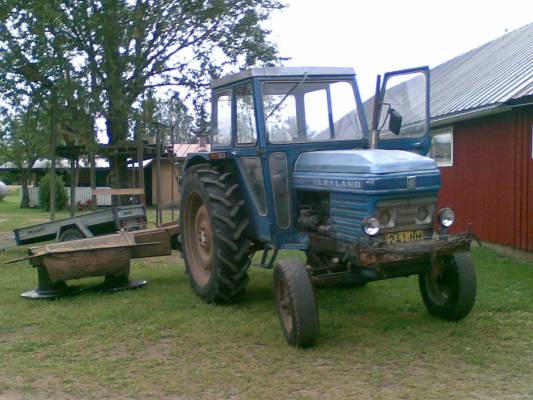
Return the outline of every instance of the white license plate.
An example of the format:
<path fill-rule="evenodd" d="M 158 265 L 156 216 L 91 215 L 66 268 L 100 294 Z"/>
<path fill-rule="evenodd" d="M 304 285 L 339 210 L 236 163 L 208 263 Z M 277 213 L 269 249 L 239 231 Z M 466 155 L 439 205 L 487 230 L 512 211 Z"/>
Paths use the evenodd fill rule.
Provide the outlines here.
<path fill-rule="evenodd" d="M 406 231 L 389 233 L 385 233 L 384 237 L 387 244 L 406 243 L 410 242 L 414 242 L 423 240 L 424 236 L 424 230 L 413 230 L 411 231 Z"/>

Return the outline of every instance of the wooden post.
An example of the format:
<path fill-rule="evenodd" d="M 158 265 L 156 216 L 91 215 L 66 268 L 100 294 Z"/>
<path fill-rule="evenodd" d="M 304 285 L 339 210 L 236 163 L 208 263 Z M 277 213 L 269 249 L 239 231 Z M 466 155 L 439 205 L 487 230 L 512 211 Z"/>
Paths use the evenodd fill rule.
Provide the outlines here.
<path fill-rule="evenodd" d="M 97 206 L 97 197 L 94 193 L 94 191 L 96 187 L 96 174 L 95 167 L 96 169 L 95 162 L 95 153 L 91 151 L 89 155 L 90 161 L 90 174 L 91 194 L 92 192 L 91 199 L 92 203 L 91 208 L 92 211 L 95 211 Z"/>
<path fill-rule="evenodd" d="M 75 165 L 75 159 L 71 157 L 70 162 L 70 211 L 70 215 L 72 218 L 75 214 L 76 194 L 76 180 L 75 176 L 76 172 Z"/>
<path fill-rule="evenodd" d="M 118 159 L 117 144 L 113 147 L 114 161 L 114 165 L 118 164 Z M 111 186 L 117 186 L 122 189 L 121 181 L 120 183 L 119 175 L 115 176 L 114 175 L 115 183 L 114 185 Z M 120 207 L 121 205 L 122 207 L 122 197 L 119 195 L 120 196 L 116 196 L 116 205 Z M 113 195 L 112 198 L 113 200 Z"/>
<path fill-rule="evenodd" d="M 142 141 L 141 128 L 137 129 L 136 139 L 137 145 L 138 173 L 138 183 L 139 181 L 138 187 L 142 189 L 146 188 L 145 187 L 144 182 L 144 170 L 143 157 L 144 159 L 143 150 L 143 145 Z M 142 204 L 146 206 L 146 195 L 144 191 L 144 194 L 140 196 L 140 200 Z"/>
<path fill-rule="evenodd" d="M 51 154 L 50 177 L 50 221 L 55 221 L 56 201 L 55 197 L 56 187 L 56 157 L 57 135 L 57 111 L 58 111 L 56 94 L 54 89 L 51 90 L 51 119 L 50 123 L 51 143 Z"/>
<path fill-rule="evenodd" d="M 136 182 L 137 177 L 135 165 L 135 159 L 133 156 L 131 159 L 131 172 L 129 168 L 128 169 L 128 179 L 132 180 L 131 181 L 131 186 L 129 186 L 133 188 L 137 187 Z M 131 178 L 130 176 L 131 174 Z"/>
<path fill-rule="evenodd" d="M 156 185 L 157 183 L 157 214 L 156 224 L 159 228 L 162 223 L 162 214 L 161 203 L 162 205 L 161 196 L 161 146 L 160 127 L 157 123 L 156 138 L 156 150 L 157 172 L 157 180 Z"/>
<path fill-rule="evenodd" d="M 75 187 L 79 187 L 80 166 L 80 160 L 78 156 L 77 155 L 75 162 Z"/>
<path fill-rule="evenodd" d="M 167 157 L 168 162 L 172 165 L 170 165 L 171 170 L 170 174 L 171 174 L 170 178 L 171 182 L 171 202 L 174 202 L 175 198 L 174 197 L 174 179 L 175 181 L 173 174 L 175 166 L 174 163 L 174 153 L 173 155 L 174 149 L 174 125 L 171 129 L 171 142 L 170 151 L 172 152 L 172 156 L 171 157 Z M 174 213 L 175 211 L 173 206 L 171 209 L 171 220 L 174 221 L 174 217 L 175 217 Z"/>

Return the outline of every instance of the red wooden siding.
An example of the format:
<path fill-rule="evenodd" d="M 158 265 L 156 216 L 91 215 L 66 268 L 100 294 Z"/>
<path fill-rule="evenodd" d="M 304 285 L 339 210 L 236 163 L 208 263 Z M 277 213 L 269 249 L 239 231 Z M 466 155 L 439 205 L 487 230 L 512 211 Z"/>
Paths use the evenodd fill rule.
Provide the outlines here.
<path fill-rule="evenodd" d="M 457 219 L 454 231 L 465 230 L 469 222 L 473 223 L 473 231 L 483 240 L 526 250 L 533 251 L 533 161 L 531 157 L 531 133 L 533 122 L 533 107 L 521 109 L 454 124 L 454 158 L 452 167 L 442 167 L 442 187 L 439 198 L 439 206 L 450 206 L 456 211 Z"/>

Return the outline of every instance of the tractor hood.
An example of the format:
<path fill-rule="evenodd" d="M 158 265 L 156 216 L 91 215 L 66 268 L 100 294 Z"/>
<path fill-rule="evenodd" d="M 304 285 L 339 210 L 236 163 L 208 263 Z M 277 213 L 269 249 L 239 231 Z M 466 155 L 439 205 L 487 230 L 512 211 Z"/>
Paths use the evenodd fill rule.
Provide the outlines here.
<path fill-rule="evenodd" d="M 293 176 L 293 184 L 296 189 L 303 190 L 338 192 L 364 194 L 381 194 L 385 195 L 394 193 L 413 192 L 436 193 L 440 187 L 440 172 L 433 160 L 413 153 L 397 150 L 364 150 L 357 150 L 321 151 L 302 153 L 296 161 Z"/>
<path fill-rule="evenodd" d="M 410 152 L 398 150 L 362 149 L 360 150 L 347 150 L 319 151 L 302 153 L 296 161 L 294 171 L 299 172 L 364 174 L 382 174 L 408 172 L 433 170 L 437 169 L 436 163 L 432 159 L 415 154 Z"/>

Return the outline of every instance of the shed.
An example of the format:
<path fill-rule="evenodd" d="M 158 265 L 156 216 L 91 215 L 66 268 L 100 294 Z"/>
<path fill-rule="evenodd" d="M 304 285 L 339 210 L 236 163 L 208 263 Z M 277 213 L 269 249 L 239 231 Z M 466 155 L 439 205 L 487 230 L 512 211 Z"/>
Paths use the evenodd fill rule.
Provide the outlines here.
<path fill-rule="evenodd" d="M 178 202 L 180 198 L 180 193 L 177 181 L 179 181 L 183 163 L 187 157 L 187 154 L 210 150 L 210 143 L 203 147 L 198 143 L 194 143 L 192 144 L 177 144 L 173 145 L 174 159 L 168 156 L 162 156 L 161 161 L 161 203 L 171 203 Z M 152 185 L 151 186 L 151 197 L 153 205 L 157 203 L 157 168 L 154 167 L 155 160 L 147 167 L 151 170 Z M 173 168 L 173 163 L 175 164 Z"/>
<path fill-rule="evenodd" d="M 454 230 L 465 230 L 469 222 L 481 240 L 533 252 L 533 22 L 444 63 L 431 70 L 431 115 L 432 146 L 430 154 L 437 162 L 442 172 L 442 187 L 439 198 L 440 206 L 452 206 L 458 218 Z"/>

